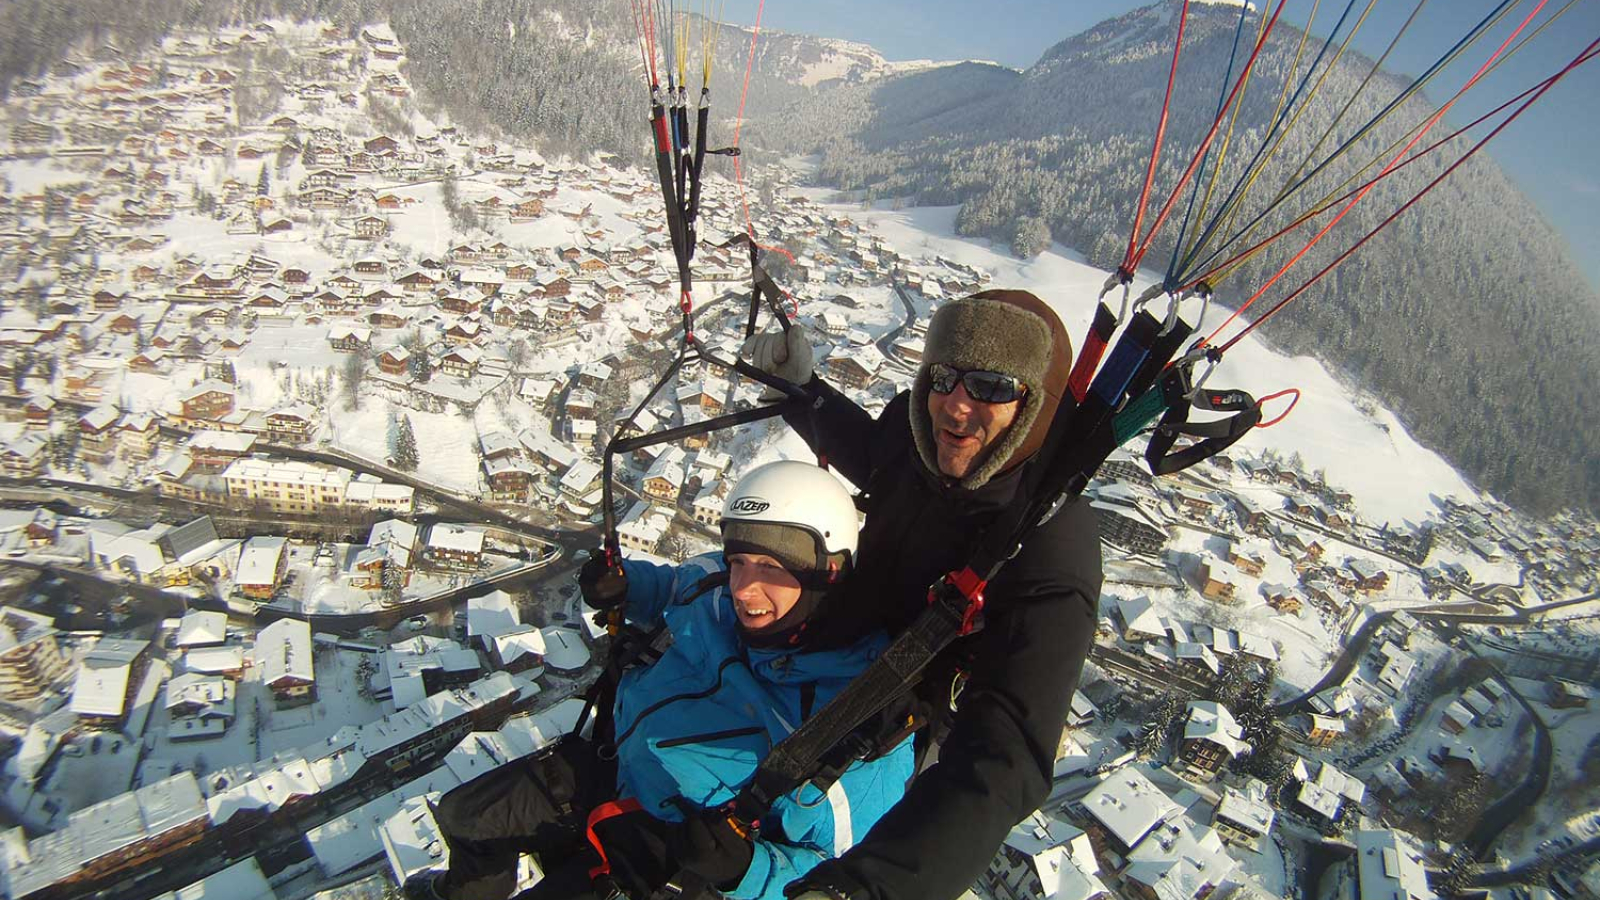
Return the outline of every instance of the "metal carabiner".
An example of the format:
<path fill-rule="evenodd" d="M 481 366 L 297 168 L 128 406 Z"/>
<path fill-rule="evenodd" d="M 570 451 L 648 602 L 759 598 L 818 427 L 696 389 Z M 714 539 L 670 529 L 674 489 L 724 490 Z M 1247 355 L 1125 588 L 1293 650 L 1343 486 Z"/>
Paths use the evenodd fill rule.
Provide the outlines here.
<path fill-rule="evenodd" d="M 1186 402 L 1190 403 L 1221 362 L 1222 354 L 1217 348 L 1206 345 L 1203 340 L 1197 342 L 1187 353 L 1172 364 L 1183 379 L 1186 390 L 1181 396 Z M 1199 379 L 1192 379 L 1192 368 L 1202 360 L 1208 361 L 1208 366 Z"/>
<path fill-rule="evenodd" d="M 1175 329 L 1179 319 L 1179 313 L 1182 302 L 1190 295 L 1186 290 L 1181 292 L 1168 294 L 1169 302 L 1162 329 L 1158 333 L 1158 338 L 1166 336 Z"/>
<path fill-rule="evenodd" d="M 1133 303 L 1133 311 L 1136 313 L 1153 300 L 1163 295 L 1165 292 L 1162 284 L 1156 283 L 1147 288 Z"/>
<path fill-rule="evenodd" d="M 1106 294 L 1120 284 L 1122 288 L 1122 299 L 1120 311 L 1115 320 L 1113 327 L 1126 319 L 1129 310 L 1132 275 L 1120 266 L 1109 275 L 1097 297 L 1097 301 L 1102 301 Z"/>

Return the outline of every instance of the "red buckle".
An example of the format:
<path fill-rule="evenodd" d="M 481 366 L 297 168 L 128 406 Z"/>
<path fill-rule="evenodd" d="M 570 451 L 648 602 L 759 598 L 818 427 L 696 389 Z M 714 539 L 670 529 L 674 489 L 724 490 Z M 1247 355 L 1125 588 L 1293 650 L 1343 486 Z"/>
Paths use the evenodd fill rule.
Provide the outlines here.
<path fill-rule="evenodd" d="M 983 609 L 985 601 L 983 593 L 987 583 L 968 567 L 948 573 L 941 579 L 961 593 L 966 602 L 959 636 L 967 636 L 977 629 L 977 620 Z M 930 589 L 928 598 L 931 605 L 936 599 L 935 589 Z"/>

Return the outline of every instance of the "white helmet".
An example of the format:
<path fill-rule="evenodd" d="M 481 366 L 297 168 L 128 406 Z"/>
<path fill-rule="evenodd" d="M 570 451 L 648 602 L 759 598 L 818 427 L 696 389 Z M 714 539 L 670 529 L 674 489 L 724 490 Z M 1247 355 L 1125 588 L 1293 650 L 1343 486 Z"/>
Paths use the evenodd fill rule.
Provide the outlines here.
<path fill-rule="evenodd" d="M 778 559 L 790 572 L 826 571 L 832 561 L 847 569 L 857 547 L 859 521 L 852 497 L 836 477 L 818 466 L 797 461 L 779 461 L 756 467 L 739 480 L 725 504 L 721 527 L 727 552 L 760 552 Z"/>

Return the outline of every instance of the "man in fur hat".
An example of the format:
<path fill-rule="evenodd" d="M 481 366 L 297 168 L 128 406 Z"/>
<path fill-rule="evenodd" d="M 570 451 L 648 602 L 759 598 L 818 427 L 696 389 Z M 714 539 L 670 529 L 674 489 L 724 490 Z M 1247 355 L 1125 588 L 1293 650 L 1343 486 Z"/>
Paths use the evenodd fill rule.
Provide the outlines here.
<path fill-rule="evenodd" d="M 859 566 L 842 601 L 814 625 L 812 639 L 846 642 L 877 627 L 898 635 L 925 607 L 928 587 L 944 574 L 967 564 L 977 535 L 1018 497 L 1025 470 L 1033 465 L 1065 392 L 1073 356 L 1068 335 L 1053 310 L 1026 291 L 992 290 L 944 304 L 930 320 L 923 361 L 910 391 L 898 395 L 876 419 L 812 374 L 812 351 L 800 329 L 754 336 L 745 348 L 755 366 L 819 392 L 819 409 L 787 417 L 790 426 L 867 496 Z M 939 745 L 937 761 L 916 777 L 906 795 L 860 843 L 789 886 L 790 896 L 843 900 L 957 897 L 982 873 L 1008 832 L 1048 796 L 1054 759 L 1076 684 L 1094 634 L 1102 575 L 1096 519 L 1086 500 L 1066 504 L 1033 532 L 986 590 L 985 627 L 951 645 L 931 664 L 918 692 L 937 715 L 930 732 Z"/>

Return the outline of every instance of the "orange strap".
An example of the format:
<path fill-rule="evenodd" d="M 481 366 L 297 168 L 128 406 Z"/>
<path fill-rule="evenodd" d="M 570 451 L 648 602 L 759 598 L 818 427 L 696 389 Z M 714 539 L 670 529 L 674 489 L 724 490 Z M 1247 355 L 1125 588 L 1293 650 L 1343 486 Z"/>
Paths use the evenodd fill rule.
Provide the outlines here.
<path fill-rule="evenodd" d="M 604 848 L 595 830 L 596 825 L 608 819 L 627 814 L 642 811 L 642 806 L 637 799 L 628 798 L 601 804 L 593 809 L 588 817 L 586 831 L 587 839 L 599 857 L 601 863 L 589 871 L 590 879 L 596 879 L 603 875 L 610 876 L 611 866 Z"/>

